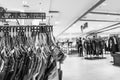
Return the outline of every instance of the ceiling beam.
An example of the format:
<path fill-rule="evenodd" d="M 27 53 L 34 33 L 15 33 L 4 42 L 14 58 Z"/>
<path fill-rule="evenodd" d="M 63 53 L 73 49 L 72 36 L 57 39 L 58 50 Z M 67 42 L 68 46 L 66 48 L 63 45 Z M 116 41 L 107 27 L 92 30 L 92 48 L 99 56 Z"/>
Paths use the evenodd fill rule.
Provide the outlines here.
<path fill-rule="evenodd" d="M 80 19 L 80 21 L 85 21 L 98 22 L 120 22 L 120 21 L 107 20 L 101 20 L 89 19 Z"/>
<path fill-rule="evenodd" d="M 112 32 L 107 32 L 103 33 L 101 32 L 100 34 L 108 35 L 111 34 L 120 34 L 119 32 L 114 32 L 110 33 Z M 98 33 L 98 34 L 99 34 L 99 33 Z"/>
<path fill-rule="evenodd" d="M 86 15 L 97 7 L 105 1 L 106 0 L 101 0 L 99 1 L 93 6 L 88 10 L 81 16 L 78 18 L 65 29 L 58 35 L 57 36 L 57 37 L 61 35 L 62 34 L 67 30 L 78 21 Z"/>
<path fill-rule="evenodd" d="M 100 31 L 105 29 L 110 28 L 114 26 L 120 25 L 120 21 L 119 23 L 112 24 L 112 25 L 102 28 L 96 31 Z"/>
<path fill-rule="evenodd" d="M 107 29 L 107 28 L 110 28 L 114 26 L 120 25 L 120 22 L 119 23 L 116 23 L 106 27 L 100 29 L 95 31 L 94 31 L 94 33 L 96 33 L 102 30 Z M 91 33 L 90 31 L 88 32 L 86 34 L 88 34 Z M 93 33 L 93 32 L 92 33 Z"/>
<path fill-rule="evenodd" d="M 112 13 L 100 12 L 88 12 L 92 14 L 96 14 L 107 15 L 111 15 L 120 16 L 120 14 L 118 13 Z"/>
<path fill-rule="evenodd" d="M 120 26 L 116 26 L 118 27 L 115 27 L 102 31 L 96 33 L 100 33 L 108 31 L 115 29 L 120 28 Z"/>

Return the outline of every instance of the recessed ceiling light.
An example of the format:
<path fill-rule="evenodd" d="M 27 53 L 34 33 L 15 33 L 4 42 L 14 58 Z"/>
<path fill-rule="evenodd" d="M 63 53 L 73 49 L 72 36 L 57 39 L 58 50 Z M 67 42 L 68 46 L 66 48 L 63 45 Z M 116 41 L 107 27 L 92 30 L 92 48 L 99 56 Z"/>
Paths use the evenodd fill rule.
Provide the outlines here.
<path fill-rule="evenodd" d="M 94 15 L 90 13 L 89 13 L 90 16 Z"/>
<path fill-rule="evenodd" d="M 107 4 L 106 3 L 102 3 L 102 6 L 107 6 Z"/>
<path fill-rule="evenodd" d="M 59 24 L 60 22 L 59 21 L 55 21 L 55 24 Z"/>
<path fill-rule="evenodd" d="M 75 26 L 76 26 L 76 24 L 72 25 Z"/>
<path fill-rule="evenodd" d="M 22 1 L 23 7 L 29 8 L 28 2 L 26 1 Z"/>
<path fill-rule="evenodd" d="M 22 1 L 23 5 L 26 5 L 27 3 L 27 1 Z"/>
<path fill-rule="evenodd" d="M 41 7 L 39 10 L 42 11 Z"/>
<path fill-rule="evenodd" d="M 111 15 L 106 15 L 109 17 Z"/>

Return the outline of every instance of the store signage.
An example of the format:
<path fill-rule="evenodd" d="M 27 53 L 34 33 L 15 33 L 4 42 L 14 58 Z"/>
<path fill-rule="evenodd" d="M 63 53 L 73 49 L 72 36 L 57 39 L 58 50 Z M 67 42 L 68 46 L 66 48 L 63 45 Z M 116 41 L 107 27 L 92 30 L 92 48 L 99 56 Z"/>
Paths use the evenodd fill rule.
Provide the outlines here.
<path fill-rule="evenodd" d="M 0 19 L 46 19 L 46 13 L 42 13 L 38 12 L 39 13 L 35 12 L 34 13 L 32 12 L 0 12 Z"/>
<path fill-rule="evenodd" d="M 87 28 L 88 26 L 88 22 L 84 23 L 83 29 Z"/>
<path fill-rule="evenodd" d="M 84 29 L 88 28 L 88 22 L 84 23 L 82 26 L 81 24 L 81 28 L 80 26 L 82 33 Z"/>

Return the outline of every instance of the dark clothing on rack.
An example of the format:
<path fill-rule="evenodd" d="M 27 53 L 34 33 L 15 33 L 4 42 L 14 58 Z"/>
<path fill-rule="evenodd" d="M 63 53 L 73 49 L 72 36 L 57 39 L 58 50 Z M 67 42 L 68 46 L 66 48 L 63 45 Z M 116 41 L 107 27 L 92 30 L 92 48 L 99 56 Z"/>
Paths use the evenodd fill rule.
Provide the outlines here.
<path fill-rule="evenodd" d="M 92 41 L 92 51 L 93 55 L 96 55 L 96 42 L 94 38 Z"/>
<path fill-rule="evenodd" d="M 91 55 L 92 53 L 92 43 L 90 39 L 88 42 L 88 55 Z"/>
<path fill-rule="evenodd" d="M 46 52 L 46 54 L 44 53 L 38 53 L 42 55 L 43 54 L 44 59 L 43 60 L 41 55 L 40 57 L 42 58 L 37 57 L 35 54 L 39 54 L 37 53 L 32 52 L 34 51 L 30 52 L 32 51 L 27 51 L 22 45 L 20 48 L 14 49 L 14 51 L 12 54 L 11 52 L 4 49 L 4 50 L 3 54 L 4 53 L 3 56 L 1 53 L 1 56 L 0 56 L 3 61 L 5 62 L 4 67 L 2 71 L 1 73 L 0 71 L 0 75 L 2 75 L 2 78 L 1 76 L 0 80 L 30 80 L 37 74 L 35 73 L 39 73 L 40 76 L 39 77 L 37 80 L 40 80 L 41 77 L 44 76 L 42 77 L 47 79 L 50 74 L 50 72 L 56 67 L 55 60 L 53 63 L 51 59 L 53 59 L 53 57 L 51 57 L 51 58 L 47 60 L 47 56 L 48 58 L 49 56 Z M 42 60 L 44 65 L 40 66 L 41 64 L 41 60 Z M 11 54 L 6 56 L 4 55 L 5 54 L 6 51 L 7 55 L 8 54 Z M 47 62 L 44 61 L 45 59 L 46 56 L 46 59 Z M 29 55 L 32 54 L 34 55 Z M 50 66 L 47 65 L 49 64 Z M 34 80 L 36 80 L 35 78 Z M 39 71 L 40 70 L 42 71 Z"/>
<path fill-rule="evenodd" d="M 82 39 L 78 40 L 77 44 L 78 42 L 78 52 L 80 56 L 83 56 L 83 49 L 82 40 L 80 40 Z"/>
<path fill-rule="evenodd" d="M 119 51 L 117 38 L 113 36 L 114 37 L 110 37 L 108 43 L 108 45 L 109 51 L 113 53 L 114 55 L 114 53 Z"/>
<path fill-rule="evenodd" d="M 34 75 L 40 71 L 37 70 L 41 67 L 42 70 L 45 70 L 41 72 L 43 72 L 43 73 L 39 75 L 43 76 L 43 78 L 46 78 L 44 79 L 43 80 L 46 80 L 47 80 L 48 76 L 49 76 L 51 71 L 55 68 L 56 64 L 56 63 L 55 61 L 51 62 L 52 56 L 51 57 L 49 56 L 47 61 L 49 62 L 46 63 L 44 62 L 41 64 L 45 64 L 41 66 L 38 65 L 41 65 L 40 61 L 41 62 L 40 58 L 38 58 L 35 54 L 34 57 L 30 56 L 28 56 L 29 53 L 28 52 L 24 52 L 20 51 L 20 53 L 23 55 L 15 56 L 16 54 L 15 52 L 14 55 L 15 53 L 14 57 L 10 56 L 8 56 L 6 60 L 7 60 L 4 71 L 4 74 L 3 79 L 0 80 L 31 80 Z M 29 75 L 29 72 L 32 77 L 31 78 L 28 76 L 26 75 Z M 35 79 L 36 80 L 42 80 L 40 76 L 39 78 L 40 79 Z M 33 65 L 31 68 L 30 64 L 34 64 Z M 24 77 L 29 77 L 29 79 L 28 79 Z M 15 62 L 14 60 L 15 57 Z"/>
<path fill-rule="evenodd" d="M 0 38 L 0 57 L 2 63 L 0 65 L 0 80 L 48 80 L 49 76 L 51 76 L 54 71 L 55 73 L 56 67 L 56 60 L 57 62 L 56 56 L 61 60 L 63 60 L 59 58 L 63 58 L 62 55 L 57 54 L 53 52 L 55 50 L 51 50 L 50 47 L 55 46 L 55 41 L 52 34 L 51 30 L 52 28 L 47 26 L 46 25 L 44 29 L 44 26 L 37 26 L 36 28 L 28 26 L 24 27 L 20 26 L 11 27 L 11 28 L 7 25 L 8 29 L 7 31 L 6 26 L 1 26 L 4 28 L 2 29 L 5 34 L 4 36 Z M 28 32 L 25 28 L 29 28 L 30 33 L 28 38 L 25 33 Z M 11 34 L 13 33 L 14 34 L 10 36 L 9 34 L 6 34 L 9 33 L 9 30 Z M 15 30 L 12 32 L 11 30 Z M 14 32 L 15 31 L 15 34 L 14 33 Z M 60 56 L 57 56 L 58 55 Z"/>
<path fill-rule="evenodd" d="M 83 48 L 82 44 L 79 44 L 78 47 L 78 51 L 80 56 L 83 56 Z"/>
<path fill-rule="evenodd" d="M 90 40 L 86 40 L 84 43 L 84 47 L 86 51 L 86 54 L 89 55 L 103 55 L 103 51 L 105 44 L 104 45 L 104 40 L 100 39 L 88 39 Z"/>
<path fill-rule="evenodd" d="M 84 42 L 84 48 L 86 52 L 87 55 L 88 53 L 88 41 L 86 39 Z"/>

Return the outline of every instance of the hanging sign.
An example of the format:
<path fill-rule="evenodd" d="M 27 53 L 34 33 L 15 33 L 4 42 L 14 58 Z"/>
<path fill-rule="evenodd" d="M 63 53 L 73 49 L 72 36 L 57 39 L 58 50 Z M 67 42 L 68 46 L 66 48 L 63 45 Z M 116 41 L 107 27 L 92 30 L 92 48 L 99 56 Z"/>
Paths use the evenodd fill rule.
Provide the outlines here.
<path fill-rule="evenodd" d="M 88 22 L 84 23 L 82 26 L 81 24 L 81 28 L 80 26 L 82 33 L 84 29 L 88 28 Z"/>
<path fill-rule="evenodd" d="M 46 13 L 34 12 L 0 12 L 0 19 L 46 19 Z"/>
<path fill-rule="evenodd" d="M 88 26 L 88 22 L 84 23 L 83 29 L 87 28 Z"/>

